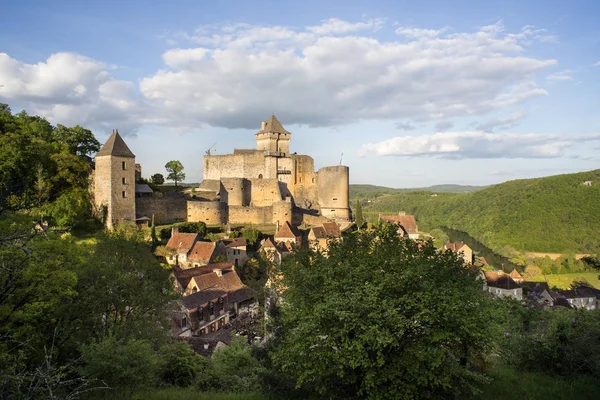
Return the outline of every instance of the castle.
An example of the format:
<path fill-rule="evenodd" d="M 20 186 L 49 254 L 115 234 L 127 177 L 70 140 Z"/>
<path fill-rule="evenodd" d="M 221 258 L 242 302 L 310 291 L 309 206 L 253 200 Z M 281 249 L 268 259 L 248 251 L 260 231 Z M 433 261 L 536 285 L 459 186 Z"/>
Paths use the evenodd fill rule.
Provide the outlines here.
<path fill-rule="evenodd" d="M 135 164 L 135 157 L 116 130 L 96 156 L 93 180 L 93 193 L 94 203 L 109 227 L 123 220 L 146 220 L 154 216 L 157 224 L 186 221 L 191 222 L 203 221 L 208 225 L 225 224 L 281 224 L 288 222 L 297 225 L 302 223 L 315 224 L 330 220 L 347 221 L 351 218 L 349 203 L 349 167 L 340 165 L 321 168 L 315 172 L 313 157 L 290 153 L 291 133 L 285 129 L 273 114 L 268 121 L 262 122 L 261 130 L 255 134 L 256 149 L 234 149 L 233 154 L 221 155 L 211 155 L 209 150 L 203 158 L 203 179 L 199 186 L 185 192 L 155 193 L 146 185 L 135 184 L 136 176 L 141 176 L 141 167 Z"/>

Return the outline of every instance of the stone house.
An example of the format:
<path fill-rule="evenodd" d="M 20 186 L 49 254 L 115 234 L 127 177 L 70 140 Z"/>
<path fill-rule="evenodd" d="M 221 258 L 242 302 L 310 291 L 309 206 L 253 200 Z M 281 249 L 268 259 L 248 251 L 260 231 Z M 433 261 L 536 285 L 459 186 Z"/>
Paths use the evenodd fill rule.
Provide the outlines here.
<path fill-rule="evenodd" d="M 523 299 L 523 288 L 515 282 L 508 274 L 506 274 L 501 271 L 484 271 L 485 278 L 486 282 L 483 289 L 488 291 L 493 295 L 499 297 L 511 297 L 520 301 Z"/>
<path fill-rule="evenodd" d="M 220 258 L 226 258 L 227 254 L 225 245 L 222 241 L 214 242 L 196 241 L 196 242 L 189 253 L 187 258 L 189 267 L 199 267 L 213 263 Z"/>
<path fill-rule="evenodd" d="M 417 226 L 415 217 L 412 215 L 408 215 L 404 212 L 399 212 L 399 215 L 379 215 L 379 219 L 389 223 L 396 224 L 398 225 L 398 235 L 401 237 L 412 239 L 414 240 L 419 239 L 419 234 Z"/>
<path fill-rule="evenodd" d="M 229 314 L 228 310 L 229 306 L 227 293 L 220 285 L 216 284 L 214 286 L 181 298 L 180 301 L 182 308 L 191 325 L 192 336 L 202 335 L 217 331 L 229 322 Z"/>
<path fill-rule="evenodd" d="M 556 303 L 564 302 L 566 301 L 571 308 L 592 310 L 597 308 L 597 301 L 596 294 L 593 288 L 581 286 L 570 290 L 555 290 L 550 292 Z"/>
<path fill-rule="evenodd" d="M 328 242 L 331 240 L 339 240 L 341 237 L 341 233 L 340 228 L 338 224 L 334 222 L 327 222 L 329 223 L 324 223 L 320 226 L 315 226 L 310 228 L 308 235 L 308 242 L 311 249 L 315 250 L 319 250 L 323 251 L 328 249 Z"/>
<path fill-rule="evenodd" d="M 261 245 L 258 250 L 266 259 L 270 261 L 276 265 L 280 265 L 283 259 L 288 256 L 290 252 L 286 246 L 282 244 L 278 244 L 274 242 L 270 237 L 261 241 Z"/>
<path fill-rule="evenodd" d="M 213 273 L 218 277 L 233 271 L 235 272 L 231 263 L 224 262 L 211 264 L 200 267 L 182 269 L 178 266 L 172 266 L 171 277 L 173 281 L 175 291 L 185 296 L 195 293 L 206 288 L 206 281 L 200 281 L 201 276 Z"/>
<path fill-rule="evenodd" d="M 543 307 L 553 307 L 555 301 L 551 294 L 549 286 L 546 282 L 538 282 L 524 281 L 520 284 L 523 288 L 523 293 L 524 297 L 531 299 L 535 301 Z"/>
<path fill-rule="evenodd" d="M 227 256 L 225 244 L 221 242 L 210 242 L 202 241 L 198 233 L 179 233 L 177 227 L 173 227 L 171 237 L 166 244 L 166 248 L 172 251 L 174 254 L 165 258 L 169 265 L 176 265 L 182 268 L 195 268 L 214 263 L 217 258 Z"/>
<path fill-rule="evenodd" d="M 221 240 L 225 246 L 227 258 L 229 262 L 236 266 L 240 265 L 244 265 L 249 258 L 247 254 L 247 243 L 245 239 L 241 237 L 237 238 L 233 238 Z"/>
<path fill-rule="evenodd" d="M 515 282 L 519 284 L 523 283 L 524 280 L 521 274 L 515 269 L 513 269 L 509 274 L 509 275 Z"/>
<path fill-rule="evenodd" d="M 449 242 L 444 245 L 444 250 L 450 250 L 459 255 L 463 258 L 465 264 L 472 264 L 473 258 L 473 252 L 471 248 L 463 242 L 455 242 L 453 243 Z"/>
<path fill-rule="evenodd" d="M 196 353 L 206 358 L 210 358 L 216 350 L 230 346 L 232 342 L 233 336 L 231 329 L 222 329 L 201 336 L 189 337 L 184 337 L 183 340 L 185 340 Z"/>
<path fill-rule="evenodd" d="M 280 244 L 286 244 L 289 250 L 294 247 L 300 247 L 302 244 L 302 235 L 300 231 L 296 227 L 292 226 L 289 222 L 285 222 L 279 226 L 274 236 L 275 243 Z"/>

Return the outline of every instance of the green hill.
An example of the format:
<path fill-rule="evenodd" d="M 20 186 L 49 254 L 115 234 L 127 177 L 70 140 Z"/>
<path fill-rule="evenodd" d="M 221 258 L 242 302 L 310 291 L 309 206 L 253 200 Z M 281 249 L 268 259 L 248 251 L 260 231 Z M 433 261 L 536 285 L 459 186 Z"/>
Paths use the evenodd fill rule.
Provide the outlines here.
<path fill-rule="evenodd" d="M 424 191 L 394 194 L 380 199 L 374 203 L 365 206 L 365 213 L 394 212 L 402 210 L 416 215 L 421 229 L 431 229 L 436 227 L 445 226 L 466 232 L 493 250 L 500 252 L 507 245 L 515 249 L 523 251 L 558 253 L 570 252 L 579 253 L 597 253 L 600 247 L 600 170 L 532 179 L 510 181 L 467 194 L 456 194 L 440 193 L 436 195 Z M 583 185 L 584 181 L 592 181 L 592 186 Z"/>
<path fill-rule="evenodd" d="M 391 188 L 380 186 L 365 184 L 350 184 L 350 199 L 359 199 L 374 198 L 387 195 L 399 193 L 419 191 L 427 191 L 437 193 L 467 193 L 482 189 L 485 187 L 483 186 L 469 186 L 452 184 L 436 185 L 424 188 Z"/>

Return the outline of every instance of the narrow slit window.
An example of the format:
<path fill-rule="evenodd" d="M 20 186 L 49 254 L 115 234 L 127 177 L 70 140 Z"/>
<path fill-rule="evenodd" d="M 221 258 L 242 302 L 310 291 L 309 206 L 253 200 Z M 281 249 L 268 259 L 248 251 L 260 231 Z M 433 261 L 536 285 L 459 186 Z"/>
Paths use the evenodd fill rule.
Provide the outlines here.
<path fill-rule="evenodd" d="M 124 191 L 122 191 L 122 198 L 126 198 L 126 192 Z"/>
<path fill-rule="evenodd" d="M 122 177 L 122 183 L 123 185 L 127 184 L 126 179 L 125 177 Z"/>
<path fill-rule="evenodd" d="M 126 168 L 127 166 L 125 161 L 122 161 L 122 169 L 125 170 L 126 170 Z"/>

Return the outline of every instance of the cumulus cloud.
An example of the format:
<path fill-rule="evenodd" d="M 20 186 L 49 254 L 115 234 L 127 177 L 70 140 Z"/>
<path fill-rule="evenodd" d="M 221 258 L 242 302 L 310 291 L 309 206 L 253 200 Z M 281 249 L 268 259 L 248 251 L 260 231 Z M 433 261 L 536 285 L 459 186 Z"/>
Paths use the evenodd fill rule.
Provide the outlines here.
<path fill-rule="evenodd" d="M 4 82 L 0 94 L 0 100 L 7 100 L 15 102 L 25 108 L 28 112 L 43 115 L 53 122 L 69 125 L 79 124 L 106 130 L 121 126 L 124 132 L 133 131 L 144 119 L 147 109 L 143 109 L 135 94 L 136 87 L 130 82 L 114 79 L 108 72 L 111 67 L 87 57 L 71 53 L 57 53 L 50 56 L 46 61 L 35 64 L 26 64 L 15 59 L 4 53 L 0 53 L 0 81 Z"/>
<path fill-rule="evenodd" d="M 551 59 L 540 59 L 528 54 L 526 45 L 533 41 L 545 41 L 542 31 L 529 26 L 513 33 L 507 32 L 501 22 L 470 32 L 456 32 L 449 29 L 397 28 L 398 37 L 387 40 L 377 39 L 373 34 L 385 24 L 383 18 L 349 22 L 331 18 L 318 25 L 301 28 L 247 24 L 207 25 L 188 33 L 179 33 L 165 40 L 179 45 L 161 55 L 165 66 L 137 83 L 115 80 L 109 67 L 100 62 L 77 54 L 59 53 L 38 64 L 27 64 L 3 54 L 0 58 L 0 81 L 7 82 L 0 94 L 1 98 L 16 102 L 57 122 L 65 122 L 138 125 L 151 123 L 172 126 L 197 126 L 201 124 L 231 128 L 256 128 L 259 121 L 273 111 L 286 125 L 338 126 L 363 120 L 403 120 L 405 124 L 447 120 L 454 117 L 483 115 L 513 106 L 548 93 L 536 83 L 536 75 L 557 62 Z"/>
<path fill-rule="evenodd" d="M 482 124 L 476 125 L 475 129 L 480 130 L 486 132 L 491 132 L 495 130 L 506 130 L 514 128 L 525 116 L 525 112 L 523 110 L 519 110 L 512 115 L 508 117 L 504 118 L 498 118 L 492 119 Z"/>
<path fill-rule="evenodd" d="M 432 156 L 452 159 L 475 158 L 553 158 L 563 156 L 566 150 L 578 143 L 600 140 L 600 133 L 584 135 L 573 135 L 567 139 L 560 135 L 468 132 L 454 132 L 450 133 L 438 133 L 430 135 L 397 137 L 377 143 L 367 143 L 361 149 L 359 155 L 373 154 L 379 156 Z"/>

